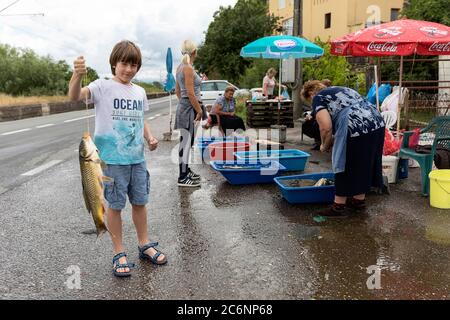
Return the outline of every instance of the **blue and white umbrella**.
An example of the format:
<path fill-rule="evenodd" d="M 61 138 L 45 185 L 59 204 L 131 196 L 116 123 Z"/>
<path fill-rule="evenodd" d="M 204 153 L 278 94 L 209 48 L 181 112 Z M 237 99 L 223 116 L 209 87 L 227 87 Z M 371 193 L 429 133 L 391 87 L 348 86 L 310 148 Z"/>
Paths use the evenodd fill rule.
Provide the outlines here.
<path fill-rule="evenodd" d="M 324 54 L 324 50 L 315 44 L 305 39 L 287 35 L 280 35 L 278 36 L 270 36 L 258 39 L 242 48 L 240 54 L 242 57 L 251 58 L 276 59 L 280 59 L 280 63 L 279 96 L 281 95 L 281 84 L 282 80 L 281 77 L 282 59 L 287 59 L 292 58 L 296 59 L 311 58 L 316 58 L 321 56 Z M 278 107 L 280 108 L 280 102 Z"/>
<path fill-rule="evenodd" d="M 314 58 L 322 56 L 324 53 L 323 49 L 315 44 L 305 39 L 287 35 L 282 35 L 278 36 L 272 36 L 261 38 L 243 47 L 240 54 L 242 57 L 272 59 L 286 59 L 293 58 L 297 59 L 308 58 Z"/>
<path fill-rule="evenodd" d="M 169 93 L 170 117 L 170 134 L 172 134 L 172 102 L 171 93 L 175 87 L 176 83 L 175 79 L 172 73 L 173 65 L 173 60 L 171 48 L 168 48 L 166 56 L 166 62 L 167 76 L 164 87 L 164 90 Z"/>

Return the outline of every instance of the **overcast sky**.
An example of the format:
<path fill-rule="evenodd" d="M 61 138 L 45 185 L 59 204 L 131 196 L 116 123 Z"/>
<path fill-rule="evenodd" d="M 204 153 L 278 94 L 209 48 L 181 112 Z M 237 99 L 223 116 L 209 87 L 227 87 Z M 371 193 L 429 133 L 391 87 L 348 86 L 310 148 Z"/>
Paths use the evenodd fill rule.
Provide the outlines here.
<path fill-rule="evenodd" d="M 159 81 L 161 75 L 164 80 L 166 74 L 165 59 L 167 48 L 171 46 L 174 56 L 174 67 L 180 62 L 180 46 L 183 40 L 190 39 L 199 44 L 204 40 L 205 33 L 216 11 L 222 6 L 234 5 L 237 0 L 106 0 L 21 0 L 14 5 L 0 13 L 0 43 L 25 48 L 31 48 L 40 55 L 49 55 L 56 60 L 66 60 L 70 65 L 77 56 L 82 55 L 86 58 L 88 66 L 92 67 L 102 76 L 110 76 L 109 55 L 114 45 L 121 40 L 126 39 L 133 41 L 139 45 L 144 57 L 144 65 L 136 78 Z M 44 16 L 1 16 L 26 13 L 44 13 Z M 17 0 L 0 0 L 0 10 L 6 7 Z"/>

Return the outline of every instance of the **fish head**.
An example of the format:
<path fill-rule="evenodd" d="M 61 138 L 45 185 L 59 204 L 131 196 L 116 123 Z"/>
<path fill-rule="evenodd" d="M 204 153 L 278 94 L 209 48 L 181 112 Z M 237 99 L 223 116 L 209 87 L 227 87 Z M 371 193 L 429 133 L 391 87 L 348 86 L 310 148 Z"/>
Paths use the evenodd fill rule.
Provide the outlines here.
<path fill-rule="evenodd" d="M 80 143 L 79 148 L 79 155 L 81 159 L 86 160 L 95 160 L 99 159 L 99 155 L 98 150 L 89 134 L 84 134 Z"/>

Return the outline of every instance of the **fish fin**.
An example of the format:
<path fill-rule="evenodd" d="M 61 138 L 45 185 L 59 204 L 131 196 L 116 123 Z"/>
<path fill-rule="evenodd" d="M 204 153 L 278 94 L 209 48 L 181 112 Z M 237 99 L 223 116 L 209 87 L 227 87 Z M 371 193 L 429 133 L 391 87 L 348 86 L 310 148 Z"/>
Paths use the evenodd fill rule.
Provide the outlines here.
<path fill-rule="evenodd" d="M 104 176 L 102 178 L 103 183 L 104 182 L 108 182 L 113 183 L 114 181 L 114 179 L 110 177 Z"/>
<path fill-rule="evenodd" d="M 107 164 L 102 160 L 100 160 L 100 163 L 102 170 L 106 170 L 107 168 Z"/>
<path fill-rule="evenodd" d="M 106 215 L 107 209 L 104 203 L 102 203 L 103 210 L 104 214 L 103 224 L 98 227 L 97 230 L 97 240 L 105 233 L 107 232 L 111 234 L 111 233 L 107 227 L 105 221 L 106 221 L 105 217 Z"/>

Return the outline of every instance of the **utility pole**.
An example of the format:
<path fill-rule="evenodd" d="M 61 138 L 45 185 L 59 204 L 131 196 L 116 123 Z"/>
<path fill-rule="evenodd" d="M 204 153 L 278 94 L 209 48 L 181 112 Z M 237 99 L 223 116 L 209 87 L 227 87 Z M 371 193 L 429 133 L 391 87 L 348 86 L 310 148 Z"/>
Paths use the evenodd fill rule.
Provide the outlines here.
<path fill-rule="evenodd" d="M 303 113 L 303 106 L 302 102 L 300 98 L 300 93 L 303 86 L 303 82 L 302 59 L 295 59 L 295 81 L 294 86 L 292 91 L 294 106 L 294 120 L 299 119 Z M 294 0 L 294 11 L 293 34 L 294 36 L 303 37 L 303 0 Z"/>

